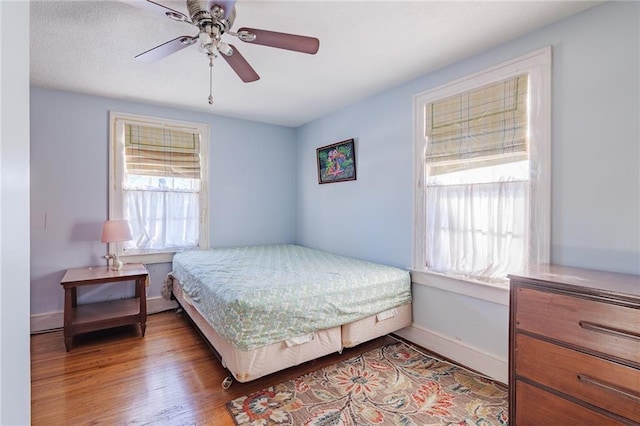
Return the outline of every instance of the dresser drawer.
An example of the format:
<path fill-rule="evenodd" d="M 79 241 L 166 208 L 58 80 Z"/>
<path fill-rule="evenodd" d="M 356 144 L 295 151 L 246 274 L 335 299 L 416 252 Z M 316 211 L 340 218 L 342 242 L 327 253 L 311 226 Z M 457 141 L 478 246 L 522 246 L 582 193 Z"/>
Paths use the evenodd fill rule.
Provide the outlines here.
<path fill-rule="evenodd" d="M 536 339 L 525 335 L 516 335 L 516 374 L 520 377 L 526 377 L 539 383 L 604 409 L 640 423 L 640 370 L 619 364 Z"/>
<path fill-rule="evenodd" d="M 640 310 L 627 307 L 549 292 L 539 291 L 518 286 L 516 296 L 517 311 L 515 315 L 515 324 L 518 330 L 523 330 L 620 358 L 632 361 L 640 365 Z"/>
<path fill-rule="evenodd" d="M 510 419 L 510 423 L 520 426 L 539 426 L 543 425 L 556 426 L 605 426 L 625 424 L 606 416 L 542 390 L 526 383 L 516 381 L 516 390 L 517 394 L 515 419 Z"/>

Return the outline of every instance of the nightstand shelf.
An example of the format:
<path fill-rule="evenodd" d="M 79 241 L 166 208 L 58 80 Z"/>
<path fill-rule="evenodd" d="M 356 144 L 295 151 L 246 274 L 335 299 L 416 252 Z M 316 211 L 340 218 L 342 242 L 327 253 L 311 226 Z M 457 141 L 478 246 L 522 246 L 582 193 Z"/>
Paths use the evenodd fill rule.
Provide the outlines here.
<path fill-rule="evenodd" d="M 77 306 L 75 312 L 74 324 L 78 327 L 85 324 L 98 323 L 105 320 L 113 321 L 114 318 L 121 318 L 139 315 L 140 305 L 139 298 L 131 298 L 129 299 L 124 299 L 86 304 Z"/>
<path fill-rule="evenodd" d="M 96 267 L 71 269 L 67 271 L 61 282 L 65 292 L 64 323 L 64 335 L 66 351 L 70 351 L 73 335 L 131 324 L 139 324 L 142 336 L 144 336 L 146 327 L 146 301 L 145 288 L 148 278 L 148 272 L 143 264 L 128 264 L 118 271 L 114 271 L 106 267 Z M 135 280 L 135 297 L 124 299 L 109 300 L 101 302 L 77 305 L 77 287 L 110 283 L 125 283 Z"/>

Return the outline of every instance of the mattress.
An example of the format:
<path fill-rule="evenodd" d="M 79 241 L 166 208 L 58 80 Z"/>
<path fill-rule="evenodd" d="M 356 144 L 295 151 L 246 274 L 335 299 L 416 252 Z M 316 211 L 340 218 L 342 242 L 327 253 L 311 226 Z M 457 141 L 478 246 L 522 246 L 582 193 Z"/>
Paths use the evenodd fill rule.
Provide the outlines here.
<path fill-rule="evenodd" d="M 244 352 L 279 342 L 305 338 L 318 330 L 329 330 L 410 303 L 411 297 L 409 272 L 401 269 L 337 255 L 296 245 L 265 245 L 186 252 L 175 254 L 173 262 L 173 275 L 180 283 L 184 292 L 215 331 L 226 341 Z"/>

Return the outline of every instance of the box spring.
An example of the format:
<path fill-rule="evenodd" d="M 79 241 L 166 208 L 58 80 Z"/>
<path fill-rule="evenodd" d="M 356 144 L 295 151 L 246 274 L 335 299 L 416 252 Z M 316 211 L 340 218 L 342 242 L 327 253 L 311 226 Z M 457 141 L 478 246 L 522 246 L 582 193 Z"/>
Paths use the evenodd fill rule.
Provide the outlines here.
<path fill-rule="evenodd" d="M 412 321 L 412 303 L 407 303 L 398 307 L 380 313 L 348 324 L 342 325 L 341 330 L 341 338 L 343 347 L 353 347 L 359 344 L 390 333 L 411 325 Z"/>
<path fill-rule="evenodd" d="M 240 382 L 247 382 L 277 371 L 338 351 L 342 350 L 340 326 L 315 332 L 312 340 L 298 345 L 288 346 L 286 342 L 274 343 L 254 350 L 244 351 L 238 349 L 219 335 L 207 322 L 191 302 L 187 295 L 183 293 L 180 285 L 174 282 L 173 293 L 179 303 L 218 354 L 222 365 L 229 370 L 236 380 Z"/>
<path fill-rule="evenodd" d="M 278 371 L 336 352 L 340 352 L 343 347 L 352 347 L 410 325 L 412 320 L 412 312 L 411 303 L 406 304 L 348 324 L 314 332 L 310 340 L 299 344 L 293 344 L 286 342 L 279 342 L 248 351 L 240 350 L 222 337 L 213 329 L 184 292 L 178 281 L 174 279 L 173 288 L 173 294 L 178 302 L 204 337 L 214 349 L 222 364 L 233 376 L 238 382 L 248 382 Z"/>

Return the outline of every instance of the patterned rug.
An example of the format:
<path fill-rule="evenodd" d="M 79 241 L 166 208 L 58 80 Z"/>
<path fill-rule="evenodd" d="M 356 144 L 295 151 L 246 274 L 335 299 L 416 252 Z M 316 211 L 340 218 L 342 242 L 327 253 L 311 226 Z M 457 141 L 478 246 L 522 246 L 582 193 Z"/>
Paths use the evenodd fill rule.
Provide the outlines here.
<path fill-rule="evenodd" d="M 381 347 L 353 358 L 229 402 L 227 406 L 237 425 L 265 426 L 270 425 L 417 425 L 508 425 L 508 394 L 504 386 L 446 362 L 424 355 L 401 341 Z"/>

